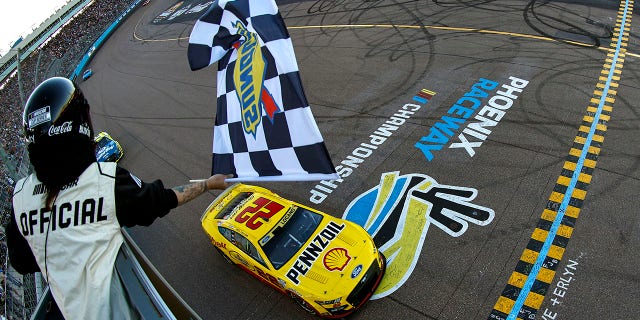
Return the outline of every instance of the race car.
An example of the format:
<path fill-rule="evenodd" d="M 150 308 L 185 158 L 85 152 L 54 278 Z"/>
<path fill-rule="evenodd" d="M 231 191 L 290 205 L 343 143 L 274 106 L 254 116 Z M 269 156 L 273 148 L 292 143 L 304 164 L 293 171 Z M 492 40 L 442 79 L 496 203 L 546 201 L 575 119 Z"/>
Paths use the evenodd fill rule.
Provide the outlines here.
<path fill-rule="evenodd" d="M 386 261 L 375 245 L 370 235 L 359 225 L 327 214 L 281 197 L 265 188 L 237 183 L 220 194 L 207 208 L 201 219 L 202 226 L 216 249 L 229 263 L 237 265 L 253 276 L 293 299 L 307 312 L 326 318 L 345 317 L 358 309 L 369 299 L 380 283 L 386 269 Z"/>
<path fill-rule="evenodd" d="M 106 132 L 100 132 L 95 136 L 96 148 L 96 157 L 99 162 L 118 162 L 124 154 L 123 150 L 120 144 L 115 140 Z"/>
<path fill-rule="evenodd" d="M 88 79 L 93 75 L 93 73 L 92 69 L 88 69 L 84 71 L 82 77 L 83 81 L 87 80 Z"/>

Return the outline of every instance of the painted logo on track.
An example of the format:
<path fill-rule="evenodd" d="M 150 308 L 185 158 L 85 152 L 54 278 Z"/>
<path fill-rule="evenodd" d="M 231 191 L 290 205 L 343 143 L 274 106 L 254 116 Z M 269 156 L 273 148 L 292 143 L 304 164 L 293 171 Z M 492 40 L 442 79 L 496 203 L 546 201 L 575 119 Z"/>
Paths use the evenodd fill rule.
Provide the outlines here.
<path fill-rule="evenodd" d="M 205 10 L 211 6 L 215 1 L 195 0 L 187 0 L 185 1 L 179 1 L 156 16 L 152 21 L 152 23 L 157 25 L 175 23 L 195 20 L 201 16 Z"/>
<path fill-rule="evenodd" d="M 464 149 L 470 157 L 474 156 L 477 150 L 492 132 L 492 128 L 497 126 L 523 90 L 530 82 L 510 75 L 508 82 L 499 87 L 499 83 L 490 79 L 481 78 L 460 98 L 450 107 L 445 115 L 430 128 L 428 134 L 420 139 L 414 146 L 422 151 L 427 161 L 432 161 L 435 154 L 448 144 L 450 149 Z M 457 135 L 458 142 L 448 143 L 459 130 L 463 130 Z M 472 122 L 463 127 L 468 119 Z"/>
<path fill-rule="evenodd" d="M 411 274 L 420 255 L 428 228 L 432 224 L 454 237 L 459 237 L 467 230 L 469 222 L 481 226 L 489 225 L 495 214 L 493 209 L 470 203 L 477 195 L 477 190 L 472 188 L 445 185 L 439 184 L 430 176 L 422 174 L 409 174 L 400 176 L 398 171 L 383 174 L 379 185 L 365 192 L 352 201 L 345 211 L 343 218 L 363 226 L 365 230 L 371 234 L 376 244 L 387 259 L 387 271 L 372 299 L 380 298 L 391 294 L 404 284 Z"/>
<path fill-rule="evenodd" d="M 426 89 L 422 89 L 412 97 L 412 100 L 420 104 L 406 103 L 400 108 L 387 120 L 371 134 L 369 135 L 367 140 L 354 149 L 336 168 L 336 172 L 340 175 L 340 179 L 334 180 L 323 180 L 311 190 L 311 196 L 309 200 L 313 203 L 320 204 L 341 184 L 379 148 L 381 148 L 386 141 L 391 139 L 394 133 L 402 127 L 410 118 L 433 98 L 436 92 Z"/>

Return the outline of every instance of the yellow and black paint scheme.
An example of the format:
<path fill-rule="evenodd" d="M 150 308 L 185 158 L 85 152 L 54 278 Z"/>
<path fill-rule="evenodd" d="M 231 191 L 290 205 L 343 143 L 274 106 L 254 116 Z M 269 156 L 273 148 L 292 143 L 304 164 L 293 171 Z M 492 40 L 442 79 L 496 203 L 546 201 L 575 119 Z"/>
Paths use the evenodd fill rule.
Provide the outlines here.
<path fill-rule="evenodd" d="M 355 311 L 369 299 L 382 280 L 386 266 L 385 258 L 378 250 L 369 234 L 359 225 L 327 214 L 283 198 L 264 188 L 238 183 L 229 188 L 215 199 L 206 210 L 201 219 L 202 225 L 214 245 L 227 261 L 240 267 L 253 276 L 296 301 L 308 312 L 327 318 L 343 317 Z M 269 248 L 269 241 L 277 241 L 289 237 L 294 238 L 290 256 L 276 256 Z M 312 216 L 314 223 L 291 229 L 291 221 L 296 221 L 300 215 Z M 289 247 L 285 244 L 278 247 Z"/>

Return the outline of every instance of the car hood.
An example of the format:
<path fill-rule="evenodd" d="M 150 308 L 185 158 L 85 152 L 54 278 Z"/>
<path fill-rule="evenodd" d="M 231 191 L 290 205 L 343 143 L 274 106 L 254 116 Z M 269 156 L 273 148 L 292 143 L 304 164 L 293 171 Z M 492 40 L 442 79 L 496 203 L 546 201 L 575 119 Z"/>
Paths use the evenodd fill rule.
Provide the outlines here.
<path fill-rule="evenodd" d="M 339 219 L 325 219 L 316 232 L 283 268 L 287 280 L 297 289 L 301 292 L 306 292 L 323 299 L 331 299 L 349 294 L 361 279 L 367 269 L 377 257 L 377 250 L 370 236 L 359 226 L 351 222 Z"/>

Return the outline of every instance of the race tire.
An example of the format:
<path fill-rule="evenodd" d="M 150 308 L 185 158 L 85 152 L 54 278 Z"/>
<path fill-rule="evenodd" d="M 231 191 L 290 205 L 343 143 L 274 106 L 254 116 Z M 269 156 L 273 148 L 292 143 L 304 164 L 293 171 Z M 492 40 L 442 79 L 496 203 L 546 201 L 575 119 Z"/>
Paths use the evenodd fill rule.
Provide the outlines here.
<path fill-rule="evenodd" d="M 224 259 L 226 262 L 232 265 L 234 265 L 233 261 L 225 254 L 218 248 L 216 246 L 216 249 L 219 253 Z"/>
<path fill-rule="evenodd" d="M 313 315 L 318 315 L 318 312 L 307 302 L 303 299 L 297 295 L 291 292 L 288 292 L 289 296 L 304 310 Z"/>

